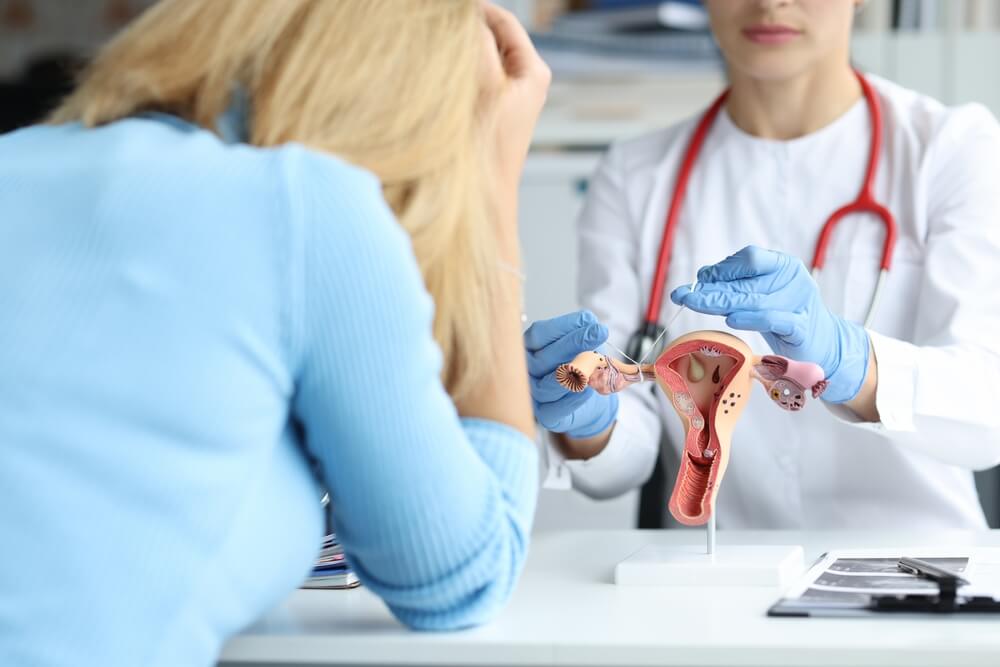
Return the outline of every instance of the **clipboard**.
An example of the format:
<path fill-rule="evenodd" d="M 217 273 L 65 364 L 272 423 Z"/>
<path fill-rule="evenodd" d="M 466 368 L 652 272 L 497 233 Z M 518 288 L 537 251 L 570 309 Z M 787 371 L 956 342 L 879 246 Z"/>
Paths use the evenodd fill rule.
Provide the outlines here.
<path fill-rule="evenodd" d="M 928 548 L 924 549 L 832 551 L 822 555 L 806 573 L 767 611 L 770 617 L 835 617 L 888 616 L 901 613 L 918 614 L 1000 614 L 1000 549 L 982 548 L 953 551 Z"/>

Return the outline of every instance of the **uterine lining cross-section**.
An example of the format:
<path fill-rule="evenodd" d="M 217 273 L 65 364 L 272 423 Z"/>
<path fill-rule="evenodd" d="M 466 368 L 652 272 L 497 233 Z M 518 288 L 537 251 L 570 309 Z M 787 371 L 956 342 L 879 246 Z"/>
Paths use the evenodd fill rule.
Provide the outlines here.
<path fill-rule="evenodd" d="M 719 486 L 727 466 L 732 425 L 745 403 L 744 395 L 749 387 L 748 357 L 746 353 L 718 340 L 709 341 L 695 338 L 672 344 L 654 363 L 656 376 L 668 395 L 684 426 L 685 440 L 678 473 L 669 504 L 672 515 L 680 522 L 687 525 L 700 525 L 708 521 L 713 509 Z"/>

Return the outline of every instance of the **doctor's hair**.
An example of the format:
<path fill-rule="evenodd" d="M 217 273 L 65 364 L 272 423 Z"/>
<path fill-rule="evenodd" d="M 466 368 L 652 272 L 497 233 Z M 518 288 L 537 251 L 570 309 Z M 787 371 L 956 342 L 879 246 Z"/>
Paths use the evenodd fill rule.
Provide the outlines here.
<path fill-rule="evenodd" d="M 487 137 L 492 123 L 490 95 L 481 84 L 484 26 L 480 0 L 161 0 L 107 44 L 82 74 L 78 87 L 49 118 L 50 123 L 79 122 L 91 128 L 150 111 L 166 112 L 218 133 L 217 120 L 233 103 L 237 91 L 249 101 L 248 143 L 266 148 L 292 142 L 333 154 L 373 172 L 381 181 L 385 199 L 410 237 L 426 286 L 435 303 L 434 335 L 445 357 L 442 378 L 449 393 L 457 400 L 488 374 L 492 355 L 492 325 L 501 291 L 497 269 L 500 264 L 495 238 Z"/>

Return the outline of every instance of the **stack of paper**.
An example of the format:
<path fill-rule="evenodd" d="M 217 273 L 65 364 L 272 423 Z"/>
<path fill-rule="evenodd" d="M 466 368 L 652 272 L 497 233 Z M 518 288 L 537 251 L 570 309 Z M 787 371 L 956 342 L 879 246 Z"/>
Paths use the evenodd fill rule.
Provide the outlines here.
<path fill-rule="evenodd" d="M 332 533 L 325 537 L 321 550 L 311 574 L 301 587 L 311 589 L 345 589 L 359 586 L 360 582 L 355 573 L 350 569 L 344 556 L 343 547 L 337 542 L 336 534 Z"/>

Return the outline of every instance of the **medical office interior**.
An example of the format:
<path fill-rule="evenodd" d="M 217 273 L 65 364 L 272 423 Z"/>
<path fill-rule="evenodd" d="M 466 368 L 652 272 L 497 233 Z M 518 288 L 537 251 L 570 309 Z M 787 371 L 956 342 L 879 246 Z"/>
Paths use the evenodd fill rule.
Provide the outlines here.
<path fill-rule="evenodd" d="M 579 309 L 578 276 L 587 270 L 577 259 L 577 223 L 595 170 L 611 143 L 676 123 L 702 112 L 726 86 L 726 73 L 699 0 L 499 0 L 523 22 L 554 77 L 539 120 L 521 181 L 519 206 L 525 316 L 530 323 Z M 953 662 L 945 649 L 927 651 L 921 632 L 940 639 L 948 630 L 916 628 L 898 619 L 865 621 L 885 624 L 885 635 L 873 624 L 848 654 L 827 659 L 805 646 L 755 646 L 751 628 L 739 637 L 750 650 L 701 658 L 696 640 L 665 654 L 643 653 L 642 627 L 654 634 L 652 617 L 662 613 L 666 623 L 676 619 L 678 611 L 665 612 L 652 592 L 637 599 L 645 621 L 616 616 L 624 626 L 598 627 L 581 620 L 578 631 L 596 633 L 589 647 L 623 651 L 620 662 L 599 651 L 592 655 L 567 643 L 551 648 L 541 629 L 507 643 L 508 620 L 450 641 L 448 634 L 410 645 L 402 628 L 366 627 L 374 602 L 309 602 L 302 621 L 289 621 L 281 612 L 256 627 L 257 634 L 236 640 L 222 656 L 223 665 L 388 664 L 886 664 L 1000 664 L 1000 643 L 974 644 L 977 633 L 997 635 L 996 625 L 962 630 Z M 851 55 L 857 68 L 953 105 L 977 102 L 1000 118 L 1000 0 L 867 0 L 857 13 Z M 74 76 L 99 46 L 155 2 L 151 0 L 0 0 L 0 134 L 38 123 L 72 87 Z M 645 486 L 599 501 L 555 483 L 541 489 L 531 535 L 547 559 L 559 536 L 572 535 L 572 549 L 591 550 L 580 535 L 631 535 L 627 553 L 641 546 L 632 530 L 692 531 L 672 519 L 663 501 L 677 472 L 662 460 Z M 975 473 L 980 502 L 990 528 L 1000 530 L 1000 468 Z M 532 589 L 547 590 L 530 568 L 514 598 L 527 622 L 544 626 L 543 615 L 555 613 L 539 601 L 538 617 L 531 621 Z M 709 637 L 725 635 L 724 625 L 744 622 L 719 610 L 728 604 L 721 597 L 704 623 Z M 343 629 L 321 620 L 324 610 L 347 614 L 362 610 L 360 621 Z M 593 575 L 610 588 L 615 561 L 593 566 Z M 545 466 L 548 435 L 539 429 L 540 481 L 552 472 Z M 629 604 L 614 593 L 601 593 L 599 603 L 604 609 Z M 598 604 L 567 588 L 569 606 Z M 899 651 L 890 657 L 877 651 L 881 639 Z M 323 591 L 327 595 L 357 596 L 362 589 Z M 635 640 L 625 649 L 613 642 L 616 633 Z M 730 466 L 741 465 L 737 434 Z M 695 599 L 696 592 L 678 593 L 677 600 Z M 576 636 L 566 620 L 565 637 Z M 702 545 L 701 527 L 692 542 Z"/>
<path fill-rule="evenodd" d="M 539 43 L 555 73 L 553 88 L 539 125 L 522 186 L 523 244 L 526 276 L 526 308 L 529 320 L 548 318 L 575 308 L 577 267 L 575 252 L 553 253 L 549 250 L 572 236 L 589 179 L 604 149 L 615 139 L 637 135 L 692 116 L 714 99 L 726 80 L 710 38 L 696 30 L 649 32 L 629 25 L 631 9 L 622 9 L 618 19 L 556 13 L 560 3 L 515 0 L 508 4 L 539 31 Z M 1000 79 L 992 65 L 1000 56 L 1000 2 L 901 2 L 869 1 L 858 14 L 852 54 L 857 67 L 952 104 L 979 102 L 1000 115 Z M 640 493 L 632 492 L 613 500 L 593 501 L 582 495 L 543 490 L 536 521 L 536 531 L 572 526 L 582 528 L 618 528 L 630 525 L 639 515 Z M 1000 528 L 1000 475 L 993 469 L 977 476 L 982 504 L 991 526 Z M 648 18 L 656 7 L 686 29 L 690 19 L 684 6 L 668 3 L 645 3 Z M 651 508 L 643 523 L 654 526 L 661 518 Z"/>

